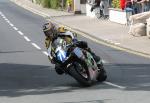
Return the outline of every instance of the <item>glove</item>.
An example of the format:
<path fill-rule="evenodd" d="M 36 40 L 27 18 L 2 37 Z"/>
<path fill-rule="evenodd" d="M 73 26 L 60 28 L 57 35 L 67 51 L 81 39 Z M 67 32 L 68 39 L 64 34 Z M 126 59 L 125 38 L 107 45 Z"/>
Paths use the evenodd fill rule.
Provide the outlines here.
<path fill-rule="evenodd" d="M 50 56 L 48 56 L 49 61 L 53 64 L 55 64 L 55 62 L 53 58 L 50 58 Z"/>

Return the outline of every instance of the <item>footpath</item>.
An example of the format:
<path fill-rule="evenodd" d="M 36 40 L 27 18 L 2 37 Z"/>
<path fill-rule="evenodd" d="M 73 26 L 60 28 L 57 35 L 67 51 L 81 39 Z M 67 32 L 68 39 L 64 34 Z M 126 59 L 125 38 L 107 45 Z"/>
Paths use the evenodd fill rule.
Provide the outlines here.
<path fill-rule="evenodd" d="M 60 25 L 64 25 L 70 29 L 71 30 L 83 36 L 95 41 L 95 42 L 103 44 L 114 48 L 132 53 L 138 55 L 150 58 L 150 40 L 149 38 L 145 36 L 141 37 L 135 37 L 131 35 L 128 34 L 129 28 L 129 26 L 119 24 L 111 22 L 108 20 L 102 20 L 100 19 L 87 17 L 87 16 L 82 14 L 80 15 L 74 15 L 73 13 L 69 13 L 64 11 L 60 11 L 56 10 L 43 8 L 39 5 L 37 5 L 31 2 L 31 0 L 10 0 L 12 1 L 20 6 L 33 12 L 44 17 L 49 20 L 54 22 L 55 23 Z"/>

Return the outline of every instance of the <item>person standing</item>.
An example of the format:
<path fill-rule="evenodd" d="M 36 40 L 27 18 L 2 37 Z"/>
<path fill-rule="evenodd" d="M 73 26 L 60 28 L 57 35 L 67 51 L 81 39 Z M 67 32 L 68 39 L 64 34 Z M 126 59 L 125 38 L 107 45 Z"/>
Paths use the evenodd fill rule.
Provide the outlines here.
<path fill-rule="evenodd" d="M 100 8 L 102 13 L 105 17 L 109 16 L 109 8 L 108 10 L 109 6 L 109 1 L 107 0 L 101 0 L 100 3 Z"/>
<path fill-rule="evenodd" d="M 149 9 L 149 3 L 150 1 L 148 0 L 142 0 L 137 3 L 141 4 L 141 12 L 144 12 L 149 11 L 150 7 Z"/>
<path fill-rule="evenodd" d="M 131 0 L 132 5 L 133 13 L 134 14 L 140 13 L 141 9 L 140 11 L 141 6 L 138 2 L 137 0 Z"/>
<path fill-rule="evenodd" d="M 71 10 L 72 0 L 67 0 L 67 11 L 70 12 Z"/>

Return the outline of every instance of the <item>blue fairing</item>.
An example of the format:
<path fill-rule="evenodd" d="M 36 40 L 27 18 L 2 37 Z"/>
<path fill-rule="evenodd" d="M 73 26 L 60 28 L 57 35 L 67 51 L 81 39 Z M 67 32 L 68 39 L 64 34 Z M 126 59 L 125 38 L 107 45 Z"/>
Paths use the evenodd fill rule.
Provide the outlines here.
<path fill-rule="evenodd" d="M 77 46 L 73 51 L 79 59 L 80 58 L 81 58 L 83 54 L 81 50 L 81 48 L 80 50 Z"/>
<path fill-rule="evenodd" d="M 67 54 L 65 51 L 61 50 L 60 49 L 57 53 L 57 59 L 62 62 L 64 62 L 67 56 L 66 54 Z"/>

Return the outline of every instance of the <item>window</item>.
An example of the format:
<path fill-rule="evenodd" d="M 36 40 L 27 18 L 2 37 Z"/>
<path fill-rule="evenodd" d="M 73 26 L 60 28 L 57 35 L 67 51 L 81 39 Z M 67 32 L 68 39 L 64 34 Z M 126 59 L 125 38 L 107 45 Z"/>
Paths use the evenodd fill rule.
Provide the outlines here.
<path fill-rule="evenodd" d="M 88 0 L 80 0 L 80 4 L 86 4 L 86 1 Z"/>

